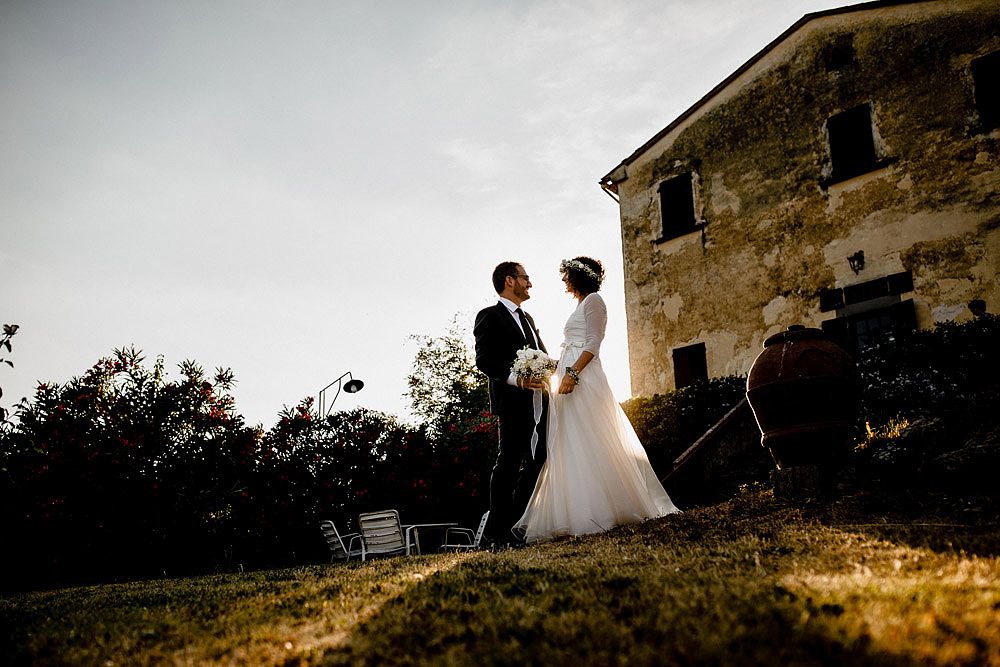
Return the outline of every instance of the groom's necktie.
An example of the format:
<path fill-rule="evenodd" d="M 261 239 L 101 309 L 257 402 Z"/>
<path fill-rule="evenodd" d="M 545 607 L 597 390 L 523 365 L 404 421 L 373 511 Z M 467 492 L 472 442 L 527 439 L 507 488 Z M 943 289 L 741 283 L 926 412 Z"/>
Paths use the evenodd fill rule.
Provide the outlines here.
<path fill-rule="evenodd" d="M 518 315 L 521 325 L 528 347 L 534 349 L 538 349 L 531 327 L 523 311 L 519 307 L 515 311 Z"/>

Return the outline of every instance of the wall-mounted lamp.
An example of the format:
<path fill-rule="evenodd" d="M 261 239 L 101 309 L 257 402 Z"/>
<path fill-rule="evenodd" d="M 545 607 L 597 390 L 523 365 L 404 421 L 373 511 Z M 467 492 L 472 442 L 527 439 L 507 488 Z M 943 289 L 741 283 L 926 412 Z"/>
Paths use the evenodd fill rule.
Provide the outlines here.
<path fill-rule="evenodd" d="M 318 401 L 318 414 L 320 418 L 326 417 L 332 409 L 334 403 L 342 390 L 347 393 L 356 393 L 364 387 L 364 382 L 358 379 L 354 379 L 350 371 L 348 371 L 332 382 L 319 392 Z M 332 400 L 327 405 L 325 400 L 326 390 L 337 384 L 337 390 Z M 351 377 L 346 383 L 342 382 L 345 377 Z"/>
<path fill-rule="evenodd" d="M 858 251 L 847 258 L 851 269 L 857 274 L 864 268 L 865 261 L 863 249 Z"/>

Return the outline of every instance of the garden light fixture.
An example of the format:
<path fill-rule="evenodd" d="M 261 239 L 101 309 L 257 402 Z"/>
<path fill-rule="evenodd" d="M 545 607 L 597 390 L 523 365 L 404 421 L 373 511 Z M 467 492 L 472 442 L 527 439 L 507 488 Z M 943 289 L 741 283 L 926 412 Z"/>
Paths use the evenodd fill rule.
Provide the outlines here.
<path fill-rule="evenodd" d="M 319 392 L 318 399 L 318 414 L 320 418 L 326 417 L 332 409 L 334 403 L 342 390 L 347 393 L 356 393 L 364 387 L 364 381 L 354 378 L 349 370 L 329 384 Z M 337 385 L 337 389 L 333 398 L 327 406 L 325 399 L 326 391 L 334 385 Z M 346 377 L 352 378 L 345 383 L 342 380 Z"/>

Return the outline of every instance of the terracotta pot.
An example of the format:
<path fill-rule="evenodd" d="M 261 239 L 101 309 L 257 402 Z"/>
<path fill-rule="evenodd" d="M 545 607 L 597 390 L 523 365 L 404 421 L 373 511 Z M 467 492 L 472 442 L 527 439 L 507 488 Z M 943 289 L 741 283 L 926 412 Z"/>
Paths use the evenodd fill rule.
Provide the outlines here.
<path fill-rule="evenodd" d="M 848 353 L 825 337 L 821 330 L 793 324 L 787 331 L 776 334 L 764 341 L 764 349 L 754 362 L 747 380 L 747 396 L 762 434 L 762 443 L 770 452 L 779 470 L 791 466 L 824 464 L 840 461 L 848 452 L 848 444 L 854 432 L 859 408 L 860 385 L 857 367 Z"/>

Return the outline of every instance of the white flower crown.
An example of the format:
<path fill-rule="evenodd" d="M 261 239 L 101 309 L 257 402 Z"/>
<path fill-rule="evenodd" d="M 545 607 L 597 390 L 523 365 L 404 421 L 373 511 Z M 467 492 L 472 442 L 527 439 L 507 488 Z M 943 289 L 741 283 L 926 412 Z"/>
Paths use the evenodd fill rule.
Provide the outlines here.
<path fill-rule="evenodd" d="M 598 281 L 598 283 L 602 282 L 601 276 L 590 267 L 583 263 L 577 260 L 562 260 L 560 266 L 560 271 L 566 271 L 573 270 L 580 271 L 592 278 Z"/>

